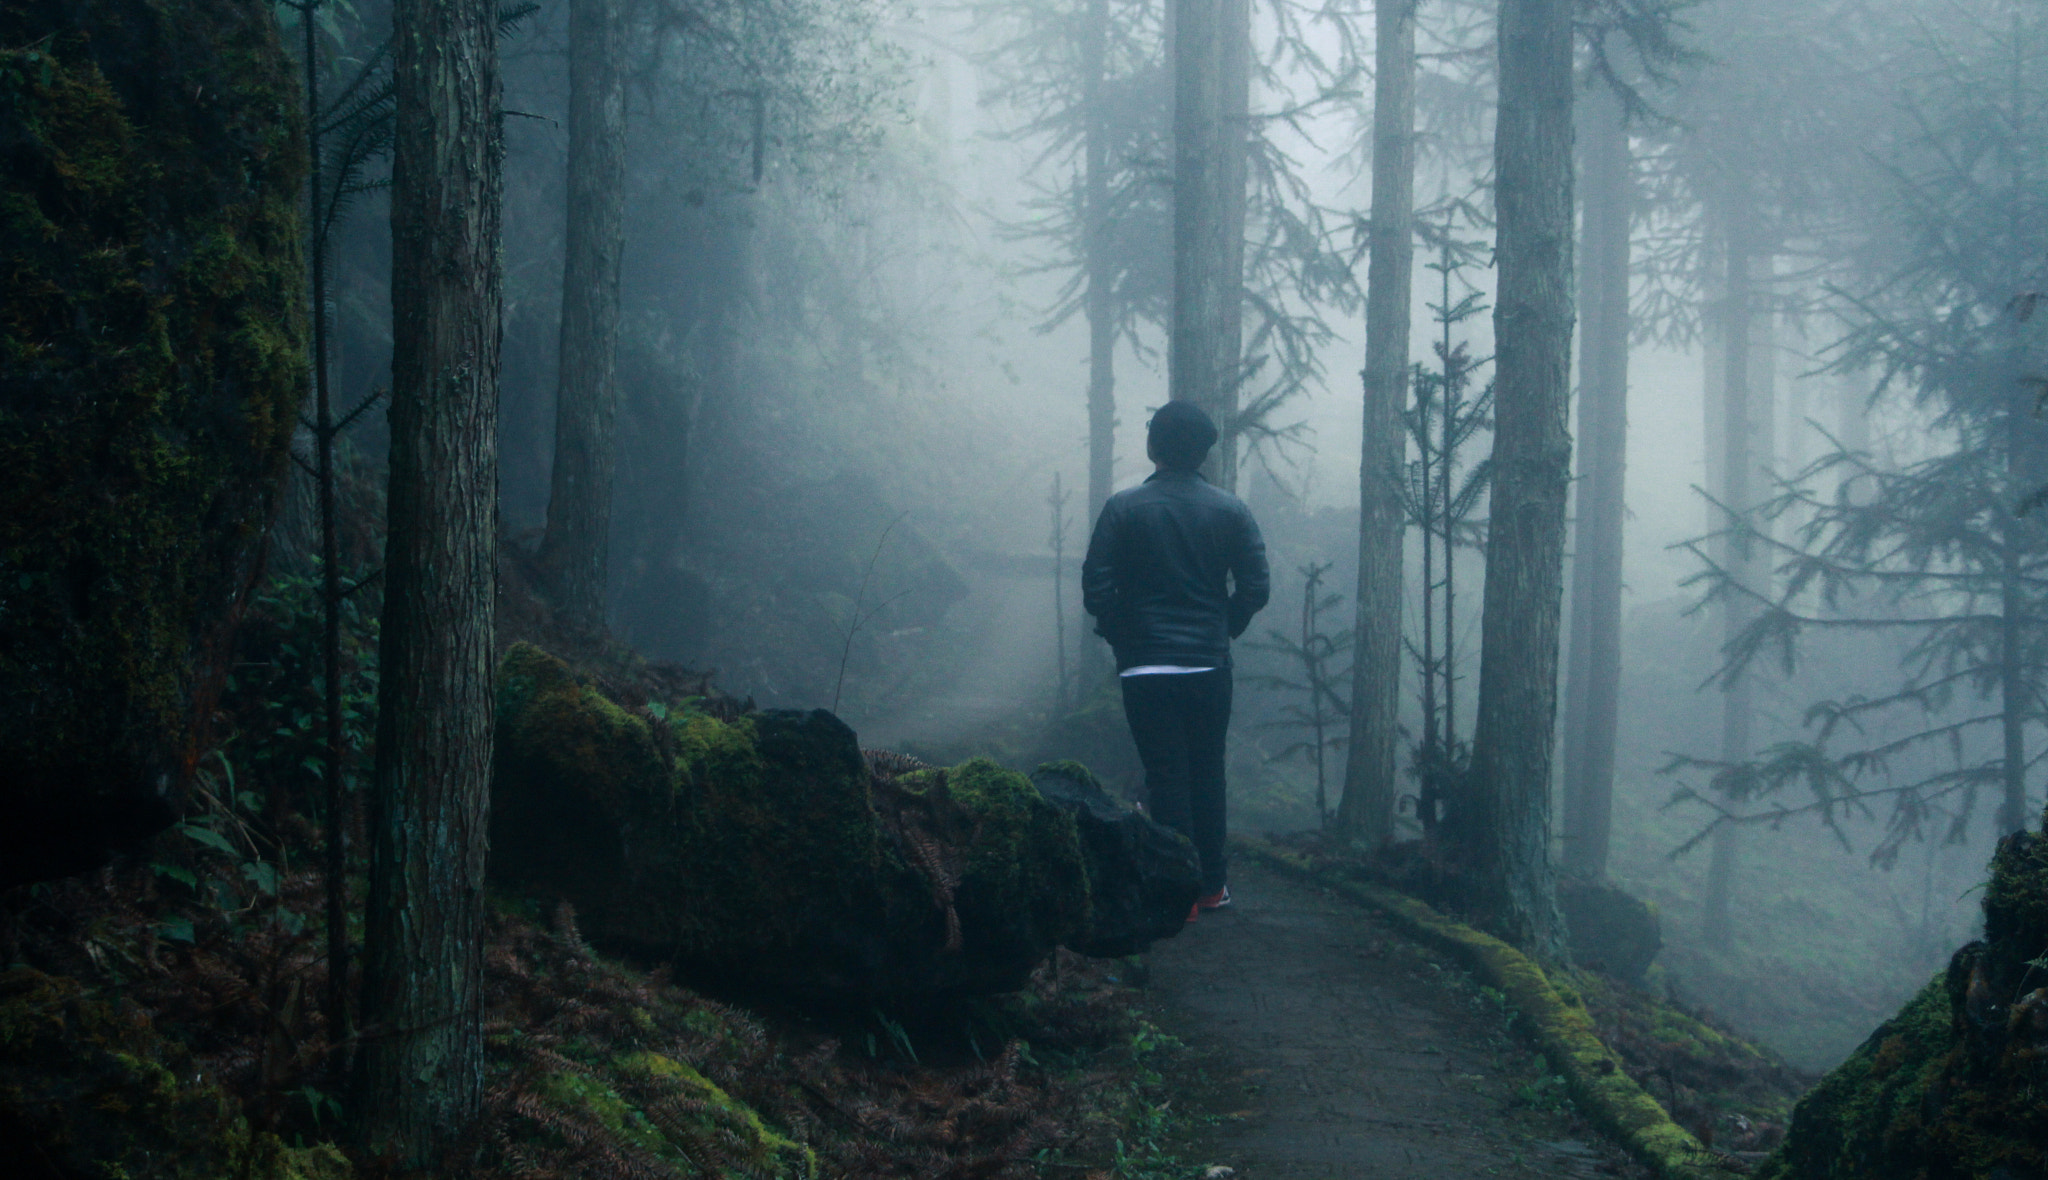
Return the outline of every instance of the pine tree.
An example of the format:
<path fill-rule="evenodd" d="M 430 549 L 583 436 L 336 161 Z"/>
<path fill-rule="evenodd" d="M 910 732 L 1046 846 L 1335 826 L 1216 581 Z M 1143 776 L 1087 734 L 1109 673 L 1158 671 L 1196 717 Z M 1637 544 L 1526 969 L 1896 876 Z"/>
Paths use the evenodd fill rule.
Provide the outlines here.
<path fill-rule="evenodd" d="M 1482 652 L 1469 807 L 1455 812 L 1485 917 L 1505 937 L 1548 958 L 1566 956 L 1550 855 L 1550 771 L 1555 719 L 1566 498 L 1570 485 L 1569 376 L 1573 320 L 1573 7 L 1571 0 L 1502 0 L 1499 19 L 1500 89 L 1495 151 L 1498 281 L 1496 308 L 1495 432 L 1482 627 Z"/>
<path fill-rule="evenodd" d="M 1564 870 L 1592 880 L 1604 877 L 1608 860 L 1616 735 L 1620 712 L 1622 571 L 1630 334 L 1630 246 L 1635 187 L 1628 120 L 1622 97 L 1598 79 L 1585 92 L 1580 111 L 1580 166 L 1585 195 L 1581 237 L 1579 305 L 1582 321 L 1577 497 L 1571 578 L 1570 639 L 1561 749 L 1564 815 L 1562 851 Z"/>
<path fill-rule="evenodd" d="M 1993 823 L 2000 834 L 2028 827 L 2034 818 L 2028 778 L 2044 723 L 2048 580 L 2038 555 L 2048 548 L 2048 521 L 2027 503 L 2048 477 L 2048 425 L 2037 414 L 2040 375 L 2048 370 L 2048 327 L 2033 315 L 2048 249 L 2048 211 L 2037 179 L 2048 170 L 2035 87 L 2048 28 L 2018 13 L 2008 28 L 1923 26 L 1905 116 L 1889 134 L 1867 142 L 1880 167 L 1852 210 L 1872 224 L 1839 299 L 1851 329 L 1834 350 L 1841 374 L 1877 373 L 1875 396 L 1914 416 L 1918 457 L 1888 463 L 1865 448 L 1838 444 L 1751 513 L 1724 503 L 1725 535 L 1767 553 L 1767 577 L 1748 574 L 1728 557 L 1720 535 L 1693 542 L 1710 601 L 1738 603 L 1751 617 L 1729 645 L 1724 680 L 1774 656 L 1789 675 L 1815 634 L 1878 634 L 1900 654 L 1898 679 L 1880 688 L 1812 703 L 1807 713 L 1812 735 L 1738 759 L 1680 758 L 1675 768 L 1707 771 L 1712 792 L 1680 791 L 1713 806 L 1719 818 L 1697 840 L 1743 817 L 1772 823 L 1807 812 L 1834 826 L 1888 803 L 1887 830 L 1872 853 L 1883 864 L 1932 827 L 1960 836 L 1985 791 L 1996 799 Z M 1766 526 L 1798 524 L 1782 538 Z"/>
<path fill-rule="evenodd" d="M 497 504 L 496 424 L 502 281 L 500 257 L 501 141 L 496 4 L 491 0 L 401 0 L 394 9 L 393 332 L 390 471 L 376 755 L 370 823 L 370 892 L 365 917 L 361 1046 L 352 1114 L 361 1143 L 410 1170 L 459 1165 L 481 1107 L 483 1061 L 481 1018 L 483 895 L 492 732 Z"/>
<path fill-rule="evenodd" d="M 1408 403 L 1409 329 L 1413 282 L 1415 154 L 1415 0 L 1384 0 L 1376 6 L 1372 190 L 1360 482 L 1360 535 L 1349 743 L 1339 815 L 1339 830 L 1373 848 L 1392 840 L 1397 796 L 1398 701 L 1402 658 L 1403 540 L 1407 524 L 1401 498 L 1406 451 L 1402 419 Z"/>
<path fill-rule="evenodd" d="M 571 0 L 569 7 L 569 123 L 567 239 L 563 278 L 558 389 L 550 501 L 540 558 L 554 580 L 559 609 L 575 625 L 594 634 L 605 628 L 614 454 L 615 385 L 620 319 L 620 268 L 624 244 L 625 110 L 620 60 L 622 31 L 616 0 Z"/>
<path fill-rule="evenodd" d="M 1174 135 L 1174 273 L 1168 369 L 1170 398 L 1195 402 L 1215 421 L 1222 435 L 1204 468 L 1213 482 L 1229 491 L 1236 487 L 1240 428 L 1238 414 L 1242 380 L 1246 202 L 1250 72 L 1250 0 L 1171 0 L 1173 29 Z"/>

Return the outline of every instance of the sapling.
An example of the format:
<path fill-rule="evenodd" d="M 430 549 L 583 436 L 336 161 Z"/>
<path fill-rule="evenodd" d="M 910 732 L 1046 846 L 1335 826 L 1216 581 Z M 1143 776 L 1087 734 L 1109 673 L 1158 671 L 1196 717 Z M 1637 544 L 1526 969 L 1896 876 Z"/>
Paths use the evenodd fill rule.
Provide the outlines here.
<path fill-rule="evenodd" d="M 1433 838 L 1467 751 L 1456 725 L 1457 649 L 1457 550 L 1481 545 L 1485 526 L 1474 518 L 1491 482 L 1489 460 L 1465 467 L 1460 458 L 1476 434 L 1491 427 L 1492 384 L 1472 393 L 1475 374 L 1488 360 L 1472 357 L 1468 344 L 1456 337 L 1461 324 L 1489 310 L 1483 294 L 1463 279 L 1462 271 L 1473 263 L 1478 244 L 1457 239 L 1453 232 L 1456 209 L 1447 211 L 1440 227 L 1418 223 L 1426 240 L 1436 248 L 1434 259 L 1424 265 L 1439 277 L 1439 300 L 1428 305 L 1439 333 L 1432 345 L 1436 368 L 1417 364 L 1414 375 L 1415 400 L 1402 417 L 1419 457 L 1410 463 L 1403 499 L 1408 521 L 1422 532 L 1422 622 L 1420 640 L 1407 645 L 1419 668 L 1423 730 L 1412 768 L 1417 780 L 1416 813 L 1426 838 Z"/>
<path fill-rule="evenodd" d="M 1057 681 L 1055 699 L 1056 713 L 1063 716 L 1069 708 L 1069 677 L 1064 606 L 1064 542 L 1067 529 L 1066 506 L 1072 494 L 1062 490 L 1060 473 L 1055 472 L 1047 502 L 1050 508 L 1051 520 L 1050 546 L 1053 554 L 1053 590 L 1056 636 Z"/>
<path fill-rule="evenodd" d="M 1279 753 L 1281 759 L 1304 753 L 1315 769 L 1318 825 L 1328 825 L 1327 778 L 1327 752 L 1346 741 L 1350 707 L 1339 688 L 1349 680 L 1350 668 L 1336 665 L 1352 647 L 1353 633 L 1349 628 L 1333 633 L 1323 632 L 1323 618 L 1342 602 L 1342 596 L 1325 590 L 1322 582 L 1332 563 L 1309 564 L 1298 568 L 1304 579 L 1298 638 L 1276 630 L 1269 631 L 1270 640 L 1251 646 L 1284 655 L 1299 668 L 1298 676 L 1260 676 L 1247 678 L 1248 682 L 1300 694 L 1307 699 L 1286 705 L 1283 719 L 1267 723 L 1267 727 L 1305 730 L 1305 737 Z"/>

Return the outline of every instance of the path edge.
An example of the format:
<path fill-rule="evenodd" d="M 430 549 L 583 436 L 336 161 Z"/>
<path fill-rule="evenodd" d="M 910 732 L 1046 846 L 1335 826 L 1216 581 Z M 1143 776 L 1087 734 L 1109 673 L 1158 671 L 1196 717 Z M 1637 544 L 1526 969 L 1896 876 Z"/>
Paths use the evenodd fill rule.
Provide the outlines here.
<path fill-rule="evenodd" d="M 1574 991 L 1560 995 L 1539 964 L 1499 939 L 1451 919 L 1420 900 L 1391 889 L 1319 871 L 1309 858 L 1255 837 L 1235 837 L 1235 850 L 1291 877 L 1337 893 L 1380 914 L 1408 936 L 1447 953 L 1505 996 L 1521 1032 L 1535 1041 L 1588 1119 L 1663 1180 L 1717 1180 L 1730 1174 L 1694 1136 L 1672 1120 L 1665 1109 L 1624 1072 L 1612 1051 L 1599 1039 L 1591 1018 Z"/>

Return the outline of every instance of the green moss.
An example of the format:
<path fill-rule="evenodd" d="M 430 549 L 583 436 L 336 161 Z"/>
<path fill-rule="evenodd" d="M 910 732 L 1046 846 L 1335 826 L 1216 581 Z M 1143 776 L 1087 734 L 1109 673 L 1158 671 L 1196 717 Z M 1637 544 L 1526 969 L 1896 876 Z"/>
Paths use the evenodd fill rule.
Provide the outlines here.
<path fill-rule="evenodd" d="M 502 755 L 517 762 L 545 761 L 554 774 L 574 778 L 608 804 L 668 787 L 672 772 L 657 746 L 649 721 L 621 709 L 595 688 L 576 679 L 567 666 L 528 644 L 514 645 L 502 663 L 497 696 Z"/>
<path fill-rule="evenodd" d="M 874 782 L 852 732 L 828 712 L 763 712 L 726 720 L 693 711 L 629 713 L 545 652 L 522 644 L 508 651 L 500 679 L 498 761 L 493 801 L 493 869 L 506 884 L 570 897 L 594 941 L 818 991 L 879 995 L 1017 986 L 1044 954 L 1082 929 L 1088 914 L 1087 882 L 1075 822 L 1022 776 L 986 759 L 902 777 L 887 792 L 886 816 L 877 807 Z"/>
<path fill-rule="evenodd" d="M 634 1107 L 603 1081 L 581 1073 L 564 1072 L 548 1076 L 536 1088 L 543 1099 L 561 1109 L 593 1120 L 615 1136 L 648 1153 L 679 1162 L 687 1162 L 671 1149 L 666 1139 L 644 1113 Z"/>
<path fill-rule="evenodd" d="M 11 771 L 0 805 L 0 869 L 13 881 L 79 867 L 110 846 L 168 820 L 156 796 L 189 768 L 225 668 L 225 634 L 252 577 L 305 385 L 297 88 L 263 0 L 47 0 L 0 8 L 0 47 L 0 79 L 0 404 L 0 751 Z M 28 846 L 9 839 L 30 810 L 41 816 Z"/>
<path fill-rule="evenodd" d="M 993 897 L 1036 898 L 1033 917 L 1042 927 L 1041 938 L 1057 943 L 1074 936 L 1088 920 L 1088 889 L 1076 822 L 1072 815 L 1046 801 L 1026 777 L 984 757 L 972 759 L 950 769 L 920 771 L 897 779 L 898 788 L 913 792 L 941 789 L 974 817 L 975 826 L 962 876 L 962 892 L 985 891 Z"/>
<path fill-rule="evenodd" d="M 1878 1028 L 1864 1044 L 1797 1104 L 1787 1139 L 1759 1173 L 1774 1180 L 1885 1175 L 1912 1175 L 1915 1169 L 1887 1170 L 1885 1165 L 1898 1144 L 1899 1121 L 1917 1125 L 1929 1083 L 1947 1049 L 1950 1031 L 1949 1002 L 1944 976 L 1937 976 L 1892 1019 Z"/>
<path fill-rule="evenodd" d="M 686 1062 L 650 1052 L 625 1055 L 618 1060 L 619 1067 L 628 1074 L 681 1090 L 692 1102 L 705 1104 L 708 1108 L 700 1126 L 707 1137 L 722 1129 L 737 1133 L 741 1140 L 757 1146 L 760 1162 L 774 1169 L 774 1174 L 809 1178 L 817 1173 L 816 1157 L 811 1149 L 769 1129 L 754 1109 L 736 1100 Z"/>
<path fill-rule="evenodd" d="M 345 1180 L 352 1172 L 345 1158 L 330 1144 L 288 1149 L 273 1134 L 252 1132 L 238 1104 L 198 1075 L 182 1048 L 158 1036 L 142 1009 L 89 994 L 76 981 L 18 967 L 0 975 L 0 1128 L 12 1157 L 42 1159 L 69 1177 L 139 1180 L 214 1180 L 227 1175 L 259 1180 Z"/>
<path fill-rule="evenodd" d="M 675 717 L 669 723 L 676 744 L 678 790 L 716 782 L 728 784 L 740 789 L 760 789 L 766 768 L 758 754 L 753 726 L 743 718 L 734 722 L 727 722 L 699 713 Z"/>
<path fill-rule="evenodd" d="M 603 1068 L 586 1073 L 564 1071 L 544 1077 L 535 1088 L 540 1098 L 573 1121 L 553 1124 L 560 1133 L 582 1120 L 602 1128 L 606 1138 L 694 1175 L 711 1175 L 736 1179 L 764 1177 L 810 1180 L 817 1174 L 816 1159 L 810 1149 L 768 1128 L 755 1111 L 726 1093 L 684 1061 L 644 1051 L 620 1056 Z"/>
<path fill-rule="evenodd" d="M 2048 837 L 2020 832 L 2001 840 L 1984 895 L 1986 940 L 1960 949 L 1948 967 L 1798 1104 L 1786 1141 L 1763 1171 L 1777 1180 L 1959 1180 L 2040 1174 L 2048 1133 L 2048 1002 L 2037 963 L 2048 942 Z"/>

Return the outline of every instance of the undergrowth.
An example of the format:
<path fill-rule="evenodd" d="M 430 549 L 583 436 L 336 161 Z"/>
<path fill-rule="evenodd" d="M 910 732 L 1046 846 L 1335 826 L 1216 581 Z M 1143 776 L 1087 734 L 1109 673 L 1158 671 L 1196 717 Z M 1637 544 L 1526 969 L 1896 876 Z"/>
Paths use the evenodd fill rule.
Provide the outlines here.
<path fill-rule="evenodd" d="M 1168 1099 L 1160 1065 L 1179 1048 L 1140 1018 L 1120 963 L 1058 953 L 1015 995 L 913 1011 L 811 1012 L 729 995 L 715 1000 L 668 975 L 599 956 L 584 942 L 572 910 L 496 898 L 488 918 L 485 958 L 487 1070 L 481 1177 L 601 1180 L 750 1175 L 949 1178 L 1112 1177 L 1118 1180 L 1179 1180 L 1190 1173 L 1171 1146 L 1190 1124 Z M 316 709 L 306 687 L 318 668 L 310 582 L 281 577 L 260 594 L 232 689 L 222 700 L 225 743 L 207 757 L 181 822 L 143 851 L 91 876 L 35 885 L 0 896 L 0 966 L 26 965 L 133 1006 L 239 1109 L 251 1129 L 300 1147 L 336 1140 L 349 1111 L 346 1060 L 351 1044 L 328 1029 L 318 1001 L 327 983 L 318 853 Z M 366 761 L 374 683 L 372 615 L 353 612 L 347 641 L 351 751 Z M 710 692 L 675 675 L 631 668 L 635 687 L 673 701 Z M 350 878 L 351 913 L 359 912 L 363 881 Z"/>

